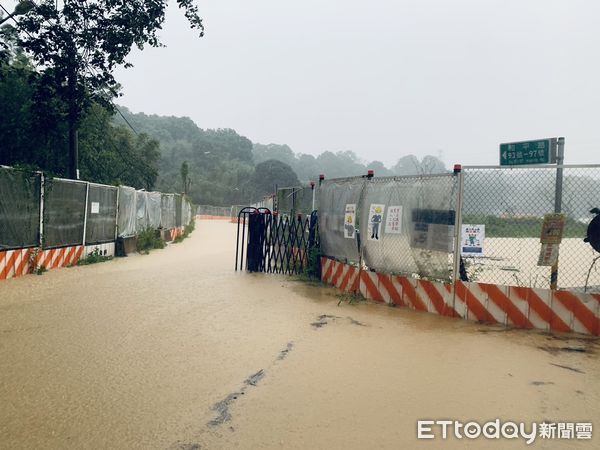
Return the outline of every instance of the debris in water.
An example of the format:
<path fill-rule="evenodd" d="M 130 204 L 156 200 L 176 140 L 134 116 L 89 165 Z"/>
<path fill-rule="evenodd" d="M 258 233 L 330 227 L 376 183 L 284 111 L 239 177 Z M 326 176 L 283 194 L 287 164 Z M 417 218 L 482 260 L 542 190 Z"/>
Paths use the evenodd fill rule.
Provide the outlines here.
<path fill-rule="evenodd" d="M 552 363 L 548 363 L 557 367 L 558 367 L 573 371 L 579 373 L 585 374 L 585 372 L 579 369 L 563 365 Z"/>
<path fill-rule="evenodd" d="M 590 352 L 592 351 L 588 349 L 583 347 L 572 347 L 568 346 L 566 347 L 544 346 L 539 346 L 538 348 L 542 350 L 546 351 L 552 354 L 557 354 L 560 352 L 565 352 L 586 353 Z"/>
<path fill-rule="evenodd" d="M 200 450 L 201 448 L 200 444 L 194 443 L 195 444 L 186 443 L 184 444 L 182 444 L 179 446 L 179 450 Z"/>
<path fill-rule="evenodd" d="M 222 400 L 218 402 L 213 405 L 212 410 L 217 412 L 218 416 L 214 419 L 209 422 L 208 425 L 213 426 L 220 425 L 227 421 L 231 420 L 231 415 L 229 411 L 229 406 L 236 400 L 238 396 L 243 394 L 242 392 L 230 394 Z"/>
<path fill-rule="evenodd" d="M 365 323 L 358 321 L 350 317 L 347 317 L 351 324 L 359 326 L 368 326 Z"/>
<path fill-rule="evenodd" d="M 257 372 L 249 377 L 243 382 L 247 385 L 256 386 L 257 384 L 264 376 L 265 375 L 264 370 L 263 371 L 262 369 Z"/>
<path fill-rule="evenodd" d="M 293 348 L 294 344 L 291 340 L 290 342 L 287 343 L 287 345 L 286 349 L 282 350 L 277 358 L 277 360 L 282 360 L 286 358 L 289 353 Z"/>

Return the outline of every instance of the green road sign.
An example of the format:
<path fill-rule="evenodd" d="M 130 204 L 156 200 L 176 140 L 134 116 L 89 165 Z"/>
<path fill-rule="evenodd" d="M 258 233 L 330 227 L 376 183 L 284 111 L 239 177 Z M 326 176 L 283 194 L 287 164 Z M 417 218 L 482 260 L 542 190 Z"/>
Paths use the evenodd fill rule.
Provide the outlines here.
<path fill-rule="evenodd" d="M 505 166 L 556 163 L 557 138 L 549 138 L 547 139 L 500 144 L 500 165 Z"/>

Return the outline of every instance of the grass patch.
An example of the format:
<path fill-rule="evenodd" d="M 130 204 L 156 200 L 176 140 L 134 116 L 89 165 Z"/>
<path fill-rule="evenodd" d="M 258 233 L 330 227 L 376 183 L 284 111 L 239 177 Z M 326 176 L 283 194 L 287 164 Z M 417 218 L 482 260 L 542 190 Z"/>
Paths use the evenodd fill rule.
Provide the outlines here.
<path fill-rule="evenodd" d="M 107 256 L 102 254 L 100 248 L 96 247 L 95 249 L 84 258 L 80 259 L 77 263 L 78 266 L 87 265 L 108 261 L 113 259 L 113 256 Z"/>
<path fill-rule="evenodd" d="M 543 217 L 511 217 L 503 218 L 494 216 L 479 214 L 464 214 L 462 221 L 465 224 L 485 224 L 485 231 L 486 237 L 517 238 L 539 238 L 541 233 L 543 221 Z M 567 217 L 564 231 L 563 238 L 584 238 L 587 233 L 587 224 L 577 221 L 570 217 Z"/>
<path fill-rule="evenodd" d="M 366 302 L 366 299 L 359 294 L 355 293 L 342 293 L 335 296 L 339 298 L 338 305 L 339 307 L 343 302 L 347 302 L 349 305 L 353 304 L 357 304 L 361 302 Z"/>
<path fill-rule="evenodd" d="M 160 231 L 151 228 L 147 228 L 138 235 L 136 243 L 137 251 L 142 254 L 148 254 L 150 250 L 157 249 L 161 249 L 165 247 L 165 244 L 160 235 Z"/>

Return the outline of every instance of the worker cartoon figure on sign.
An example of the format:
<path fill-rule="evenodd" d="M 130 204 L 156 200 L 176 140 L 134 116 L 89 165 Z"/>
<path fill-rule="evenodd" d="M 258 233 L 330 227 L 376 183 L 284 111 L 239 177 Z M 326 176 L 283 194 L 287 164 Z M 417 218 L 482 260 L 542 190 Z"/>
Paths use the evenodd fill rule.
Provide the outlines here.
<path fill-rule="evenodd" d="M 380 229 L 383 219 L 385 209 L 385 205 L 381 204 L 371 204 L 369 212 L 368 235 L 368 240 L 380 240 Z"/>

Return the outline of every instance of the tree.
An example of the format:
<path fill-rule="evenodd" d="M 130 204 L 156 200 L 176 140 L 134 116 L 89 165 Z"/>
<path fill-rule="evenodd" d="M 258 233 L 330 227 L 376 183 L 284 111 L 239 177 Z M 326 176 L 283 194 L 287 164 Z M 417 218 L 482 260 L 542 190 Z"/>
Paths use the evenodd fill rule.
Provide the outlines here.
<path fill-rule="evenodd" d="M 275 192 L 275 186 L 282 187 L 298 186 L 300 183 L 296 174 L 289 165 L 277 160 L 270 159 L 256 165 L 255 171 L 252 178 L 252 184 L 254 191 L 255 197 L 258 198 Z"/>
<path fill-rule="evenodd" d="M 188 182 L 189 184 L 188 174 L 189 176 L 189 166 L 187 162 L 188 161 L 184 161 L 181 166 L 180 172 L 182 180 L 182 185 L 183 189 L 182 192 L 186 195 L 189 187 Z"/>
<path fill-rule="evenodd" d="M 77 131 L 83 114 L 92 102 L 100 103 L 110 109 L 114 98 L 118 95 L 119 86 L 112 73 L 117 66 L 131 67 L 126 58 L 134 45 L 141 49 L 146 45 L 157 47 L 161 45 L 157 34 L 165 19 L 166 0 L 130 0 L 126 1 L 104 0 L 64 0 L 60 11 L 55 0 L 43 0 L 19 19 L 17 44 L 33 59 L 36 69 L 40 74 L 40 96 L 47 101 L 48 92 L 58 96 L 68 105 L 67 112 L 69 152 L 69 176 L 77 178 Z M 193 0 L 177 0 L 192 28 L 198 29 L 203 36 L 203 25 Z"/>

